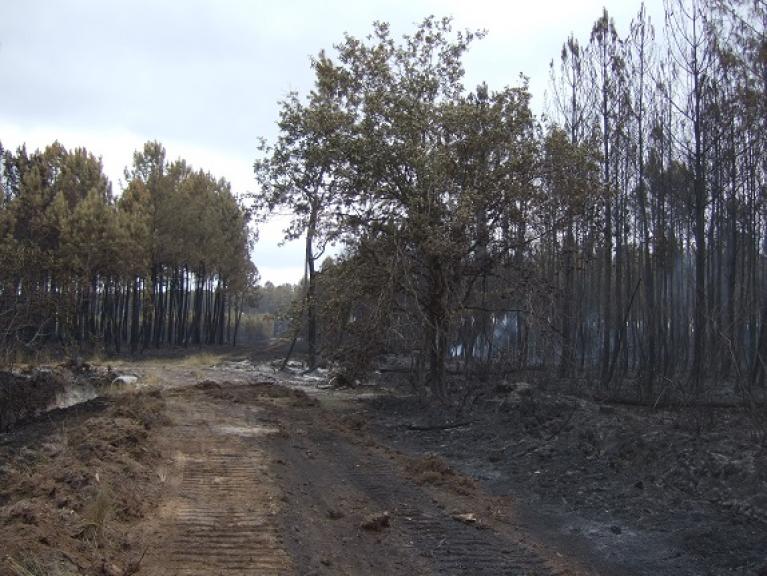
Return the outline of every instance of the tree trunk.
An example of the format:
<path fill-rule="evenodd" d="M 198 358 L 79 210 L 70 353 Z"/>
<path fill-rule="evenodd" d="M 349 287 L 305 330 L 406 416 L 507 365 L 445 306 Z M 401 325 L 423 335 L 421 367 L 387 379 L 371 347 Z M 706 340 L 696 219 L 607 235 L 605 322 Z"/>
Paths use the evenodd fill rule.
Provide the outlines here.
<path fill-rule="evenodd" d="M 319 206 L 316 202 L 313 202 L 308 226 L 306 234 L 305 256 L 306 262 L 306 317 L 307 321 L 306 326 L 307 357 L 308 369 L 311 370 L 315 369 L 317 365 L 317 336 L 316 313 L 316 286 L 315 257 L 313 251 L 313 243 L 315 238 Z"/>

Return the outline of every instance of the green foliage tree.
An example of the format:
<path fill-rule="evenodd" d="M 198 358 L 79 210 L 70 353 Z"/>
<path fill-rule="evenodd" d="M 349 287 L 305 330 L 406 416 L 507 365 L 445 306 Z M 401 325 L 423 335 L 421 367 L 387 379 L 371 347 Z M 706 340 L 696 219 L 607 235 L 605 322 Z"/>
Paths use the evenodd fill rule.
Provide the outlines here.
<path fill-rule="evenodd" d="M 116 202 L 99 160 L 82 148 L 70 152 L 58 143 L 30 154 L 22 147 L 15 153 L 2 151 L 2 203 L 0 209 L 0 343 L 7 352 L 18 345 L 33 346 L 43 343 L 98 345 L 117 350 L 127 341 L 135 351 L 150 345 L 234 342 L 243 298 L 257 280 L 257 272 L 250 259 L 251 239 L 248 214 L 231 192 L 228 182 L 193 170 L 180 160 L 168 165 L 162 145 L 152 141 L 135 154 L 132 168 L 126 171 L 127 188 Z"/>
<path fill-rule="evenodd" d="M 338 237 L 338 230 L 332 226 L 338 210 L 339 194 L 338 182 L 342 178 L 345 165 L 342 146 L 348 138 L 351 119 L 333 91 L 333 84 L 322 77 L 330 64 L 323 53 L 311 63 L 317 75 L 315 87 L 303 103 L 295 92 L 282 102 L 279 121 L 280 135 L 273 148 L 261 143 L 261 157 L 253 164 L 260 192 L 254 196 L 254 211 L 264 219 L 275 212 L 290 210 L 293 216 L 284 232 L 286 241 L 305 237 L 305 280 L 306 290 L 304 307 L 309 365 L 315 368 L 317 342 L 316 261 L 324 255 L 326 243 Z"/>
<path fill-rule="evenodd" d="M 389 251 L 384 269 L 397 272 L 396 287 L 418 319 L 421 335 L 418 347 L 428 369 L 423 378 L 435 396 L 445 397 L 445 365 L 449 350 L 449 337 L 457 312 L 465 301 L 465 290 L 492 266 L 495 256 L 508 249 L 508 239 L 498 232 L 511 204 L 529 193 L 536 148 L 526 86 L 490 93 L 484 85 L 467 95 L 462 85 L 462 57 L 477 33 L 453 33 L 449 19 L 427 18 L 413 34 L 396 43 L 386 24 L 378 23 L 367 42 L 348 36 L 337 48 L 337 62 L 322 53 L 314 63 L 317 90 L 309 100 L 310 112 L 332 120 L 330 136 L 319 140 L 310 121 L 299 125 L 302 134 L 295 136 L 284 123 L 278 147 L 285 141 L 308 143 L 301 154 L 292 154 L 271 165 L 271 179 L 265 190 L 315 191 L 322 178 L 329 178 L 323 187 L 328 216 L 326 237 L 346 239 L 354 254 L 365 243 L 381 242 Z M 312 211 L 299 204 L 296 213 L 309 215 L 308 230 Z M 296 99 L 290 99 L 283 109 L 297 109 Z M 283 186 L 280 176 L 287 174 L 289 184 Z"/>

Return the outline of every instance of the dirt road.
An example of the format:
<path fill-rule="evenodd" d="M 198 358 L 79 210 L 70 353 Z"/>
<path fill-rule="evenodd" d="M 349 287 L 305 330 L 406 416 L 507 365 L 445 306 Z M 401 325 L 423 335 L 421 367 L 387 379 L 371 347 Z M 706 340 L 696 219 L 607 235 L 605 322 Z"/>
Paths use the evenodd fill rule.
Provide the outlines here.
<path fill-rule="evenodd" d="M 540 545 L 535 535 L 516 527 L 510 504 L 487 496 L 475 485 L 435 459 L 412 460 L 381 445 L 361 430 L 365 424 L 300 392 L 268 384 L 208 383 L 167 392 L 166 401 L 171 424 L 164 434 L 162 449 L 169 458 L 164 480 L 168 489 L 147 541 L 153 542 L 140 571 L 147 574 L 385 574 L 548 575 L 597 573 L 557 549 Z"/>
<path fill-rule="evenodd" d="M 370 387 L 362 391 L 331 391 L 318 388 L 319 379 L 294 378 L 245 361 L 200 365 L 178 362 L 119 366 L 139 376 L 139 390 L 103 398 L 55 413 L 0 437 L 0 576 L 40 574 L 119 576 L 137 575 L 433 575 L 637 575 L 762 574 L 751 570 L 707 569 L 678 543 L 680 536 L 664 524 L 648 530 L 626 520 L 581 517 L 563 498 L 560 503 L 543 461 L 499 456 L 500 431 L 514 423 L 525 424 L 524 413 L 507 422 L 449 430 L 413 431 L 408 424 L 421 414 L 408 397 Z M 745 551 L 752 551 L 758 567 L 759 524 L 741 522 L 730 527 Z M 520 474 L 528 474 L 552 487 L 535 496 Z M 569 422 L 569 403 L 560 419 Z M 722 565 L 730 557 L 713 555 Z"/>
<path fill-rule="evenodd" d="M 283 547 L 275 519 L 280 511 L 278 492 L 272 481 L 270 461 L 262 438 L 276 430 L 262 424 L 258 407 L 236 404 L 227 400 L 217 401 L 206 394 L 206 389 L 192 388 L 169 393 L 166 402 L 171 424 L 163 438 L 162 451 L 170 458 L 163 478 L 168 489 L 156 520 L 156 525 L 148 540 L 152 545 L 143 567 L 147 574 L 203 575 L 231 573 L 291 574 L 291 562 Z"/>

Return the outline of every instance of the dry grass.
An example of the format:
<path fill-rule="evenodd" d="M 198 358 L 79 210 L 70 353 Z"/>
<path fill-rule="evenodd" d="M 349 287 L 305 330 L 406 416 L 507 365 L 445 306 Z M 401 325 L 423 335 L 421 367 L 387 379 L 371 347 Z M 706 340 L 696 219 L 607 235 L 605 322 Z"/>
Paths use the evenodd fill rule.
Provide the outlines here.
<path fill-rule="evenodd" d="M 206 367 L 215 365 L 222 362 L 224 359 L 225 355 L 220 353 L 216 354 L 204 351 L 183 357 L 175 361 L 174 364 L 186 367 Z"/>
<path fill-rule="evenodd" d="M 146 368 L 164 368 L 168 367 L 195 368 L 207 368 L 223 362 L 231 357 L 231 350 L 224 350 L 217 352 L 204 350 L 183 354 L 169 351 L 168 355 L 161 354 L 157 355 L 147 355 L 133 358 L 127 357 L 102 357 L 94 356 L 88 360 L 92 365 L 105 366 L 110 366 L 117 371 L 141 367 Z"/>
<path fill-rule="evenodd" d="M 195 368 L 209 367 L 221 363 L 226 357 L 227 353 L 215 353 L 208 351 L 201 351 L 182 356 L 174 357 L 152 357 L 140 360 L 140 363 L 149 366 L 160 366 L 169 365 L 188 368 Z"/>
<path fill-rule="evenodd" d="M 96 548 L 103 548 L 105 545 L 105 532 L 107 521 L 113 509 L 113 498 L 110 489 L 106 484 L 102 484 L 97 493 L 95 498 L 88 508 L 85 515 L 86 525 L 86 529 L 92 540 Z"/>
<path fill-rule="evenodd" d="M 11 557 L 7 557 L 5 560 L 6 565 L 13 574 L 17 576 L 47 576 L 48 572 L 37 560 L 29 559 L 20 562 Z"/>
<path fill-rule="evenodd" d="M 5 567 L 9 572 L 15 576 L 76 576 L 78 573 L 74 568 L 55 563 L 46 563 L 38 559 L 30 557 L 20 560 L 7 555 L 1 562 L 0 566 Z"/>

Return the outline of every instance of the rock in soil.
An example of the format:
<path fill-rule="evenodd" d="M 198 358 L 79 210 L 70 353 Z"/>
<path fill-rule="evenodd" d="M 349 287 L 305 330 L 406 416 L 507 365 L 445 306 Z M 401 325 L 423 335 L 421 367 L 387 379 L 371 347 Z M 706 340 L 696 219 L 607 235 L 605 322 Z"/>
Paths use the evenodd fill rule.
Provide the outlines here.
<path fill-rule="evenodd" d="M 389 527 L 390 525 L 390 517 L 389 512 L 385 511 L 383 512 L 370 514 L 364 518 L 360 525 L 361 528 L 368 531 L 377 532 Z"/>

